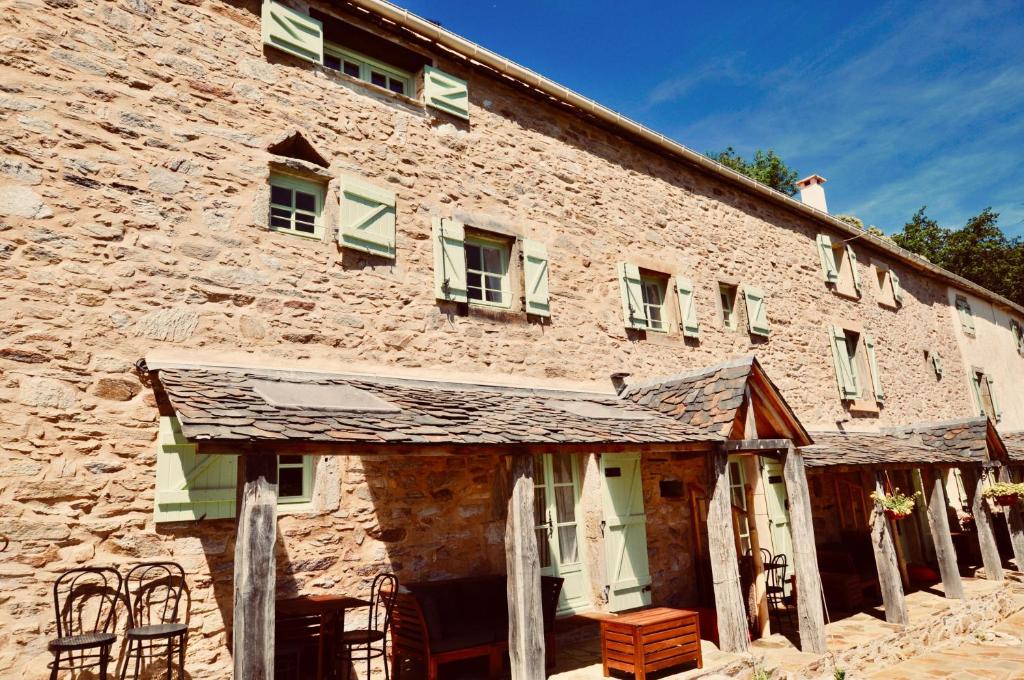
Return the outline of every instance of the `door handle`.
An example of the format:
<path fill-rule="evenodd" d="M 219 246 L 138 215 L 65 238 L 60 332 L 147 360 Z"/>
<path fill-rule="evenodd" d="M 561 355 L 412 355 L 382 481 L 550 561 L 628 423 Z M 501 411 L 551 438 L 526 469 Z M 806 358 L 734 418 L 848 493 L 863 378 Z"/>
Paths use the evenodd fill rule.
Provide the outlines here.
<path fill-rule="evenodd" d="M 553 523 L 551 518 L 551 514 L 550 509 L 547 513 L 547 517 L 548 537 L 550 538 L 553 534 Z"/>

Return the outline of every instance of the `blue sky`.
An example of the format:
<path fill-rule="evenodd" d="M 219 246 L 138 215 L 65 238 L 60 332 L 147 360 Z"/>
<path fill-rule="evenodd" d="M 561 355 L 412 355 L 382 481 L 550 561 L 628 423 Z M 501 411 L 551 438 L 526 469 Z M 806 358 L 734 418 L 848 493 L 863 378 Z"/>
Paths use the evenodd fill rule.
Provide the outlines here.
<path fill-rule="evenodd" d="M 758 147 L 774 149 L 804 176 L 815 172 L 826 177 L 830 211 L 855 215 L 890 232 L 898 229 L 922 205 L 944 226 L 958 226 L 989 204 L 1002 215 L 1000 222 L 1007 232 L 1024 236 L 1024 1 L 842 2 L 657 2 L 597 0 L 397 0 L 401 5 L 700 151 L 716 150 L 731 145 L 746 156 Z"/>

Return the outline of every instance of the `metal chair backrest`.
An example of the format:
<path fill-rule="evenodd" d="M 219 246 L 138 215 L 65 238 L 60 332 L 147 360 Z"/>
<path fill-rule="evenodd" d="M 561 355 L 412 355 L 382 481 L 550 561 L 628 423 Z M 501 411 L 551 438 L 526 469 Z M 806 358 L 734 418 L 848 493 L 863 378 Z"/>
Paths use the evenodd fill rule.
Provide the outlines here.
<path fill-rule="evenodd" d="M 788 562 L 785 554 L 777 554 L 772 559 L 772 565 L 780 565 L 771 571 L 772 585 L 779 587 L 785 587 L 786 577 L 788 566 Z"/>
<path fill-rule="evenodd" d="M 773 557 L 771 553 L 768 549 L 764 548 L 760 548 L 760 551 L 763 565 L 766 565 L 772 562 Z"/>
<path fill-rule="evenodd" d="M 129 621 L 131 626 L 136 627 L 172 623 L 189 623 L 191 603 L 191 597 L 183 568 L 175 562 L 154 562 L 138 564 L 130 570 L 124 580 L 124 593 L 129 606 Z"/>
<path fill-rule="evenodd" d="M 376 576 L 371 586 L 370 603 L 368 617 L 368 629 L 387 633 L 391 621 L 392 613 L 394 608 L 398 590 L 398 581 L 396 575 L 389 573 L 383 573 Z"/>
<path fill-rule="evenodd" d="M 66 571 L 60 575 L 54 585 L 53 596 L 58 638 L 95 633 L 111 633 L 116 628 L 118 603 L 122 603 L 122 576 L 116 569 L 105 567 L 84 567 Z"/>

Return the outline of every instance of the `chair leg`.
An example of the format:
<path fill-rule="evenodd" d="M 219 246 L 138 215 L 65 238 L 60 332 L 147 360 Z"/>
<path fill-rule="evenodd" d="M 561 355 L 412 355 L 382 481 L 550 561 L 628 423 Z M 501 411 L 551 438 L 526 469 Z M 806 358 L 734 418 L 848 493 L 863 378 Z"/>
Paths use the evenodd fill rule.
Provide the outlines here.
<path fill-rule="evenodd" d="M 110 646 L 103 646 L 100 650 L 99 669 L 100 667 L 100 680 L 107 680 L 107 667 L 109 662 Z"/>
<path fill-rule="evenodd" d="M 54 659 L 50 675 L 50 680 L 57 680 L 59 670 L 60 652 L 54 652 Z"/>
<path fill-rule="evenodd" d="M 178 676 L 179 680 L 185 680 L 184 672 L 185 658 L 185 649 L 187 637 L 187 634 L 179 639 L 178 655 L 179 657 L 178 662 L 179 666 L 178 671 Z"/>

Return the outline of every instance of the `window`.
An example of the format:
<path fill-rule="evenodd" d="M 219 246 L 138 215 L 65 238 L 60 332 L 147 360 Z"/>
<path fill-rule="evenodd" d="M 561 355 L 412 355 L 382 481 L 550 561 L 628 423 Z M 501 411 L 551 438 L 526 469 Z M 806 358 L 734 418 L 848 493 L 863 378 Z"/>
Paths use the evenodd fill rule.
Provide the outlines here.
<path fill-rule="evenodd" d="M 314 461 L 313 456 L 291 455 L 280 455 L 278 459 L 278 503 L 284 505 L 308 504 L 312 500 Z"/>
<path fill-rule="evenodd" d="M 741 556 L 749 556 L 751 552 L 751 544 L 746 489 L 746 478 L 743 461 L 740 456 L 730 456 L 728 461 L 729 473 L 729 483 L 731 502 L 734 509 L 741 510 L 734 515 L 738 518 L 736 530 L 739 538 L 739 548 Z"/>
<path fill-rule="evenodd" d="M 734 285 L 724 284 L 719 284 L 719 294 L 723 326 L 727 329 L 734 330 L 738 327 L 736 311 L 735 310 L 738 287 Z"/>
<path fill-rule="evenodd" d="M 842 399 L 853 402 L 860 409 L 867 408 L 875 411 L 875 403 L 880 404 L 884 402 L 884 396 L 875 348 L 875 342 L 871 335 L 857 330 L 831 326 L 830 331 L 830 339 L 838 387 Z"/>
<path fill-rule="evenodd" d="M 894 282 L 895 275 L 886 267 L 882 265 L 876 264 L 875 269 L 878 288 L 877 289 L 877 299 L 879 304 L 890 307 L 897 307 L 896 293 Z"/>
<path fill-rule="evenodd" d="M 664 278 L 645 274 L 641 278 L 641 286 L 644 311 L 648 329 L 663 332 L 668 330 L 669 324 L 665 312 L 665 305 L 667 282 Z"/>
<path fill-rule="evenodd" d="M 309 237 L 318 238 L 322 237 L 322 213 L 324 201 L 324 187 L 315 182 L 281 174 L 272 174 L 270 180 L 271 189 L 270 196 L 270 225 L 273 230 Z"/>
<path fill-rule="evenodd" d="M 833 242 L 831 237 L 826 234 L 819 234 L 816 239 L 825 282 L 834 285 L 836 292 L 851 297 L 860 297 L 861 285 L 857 256 L 852 246 L 844 241 Z"/>
<path fill-rule="evenodd" d="M 979 415 L 988 417 L 997 422 L 1001 419 L 1002 414 L 996 399 L 992 378 L 985 373 L 983 369 L 972 367 L 971 375 L 972 379 L 972 392 Z"/>
<path fill-rule="evenodd" d="M 962 295 L 957 295 L 955 299 L 955 304 L 961 324 L 962 329 L 965 334 L 973 336 L 975 333 L 975 329 L 970 305 L 966 297 Z"/>
<path fill-rule="evenodd" d="M 324 43 L 324 66 L 350 76 L 402 95 L 410 95 L 412 78 L 410 74 L 386 65 L 358 53 L 346 50 L 337 45 L 330 43 Z"/>
<path fill-rule="evenodd" d="M 465 246 L 467 296 L 470 303 L 510 308 L 511 300 L 509 278 L 509 261 L 510 247 L 507 241 L 479 236 L 466 235 Z"/>

